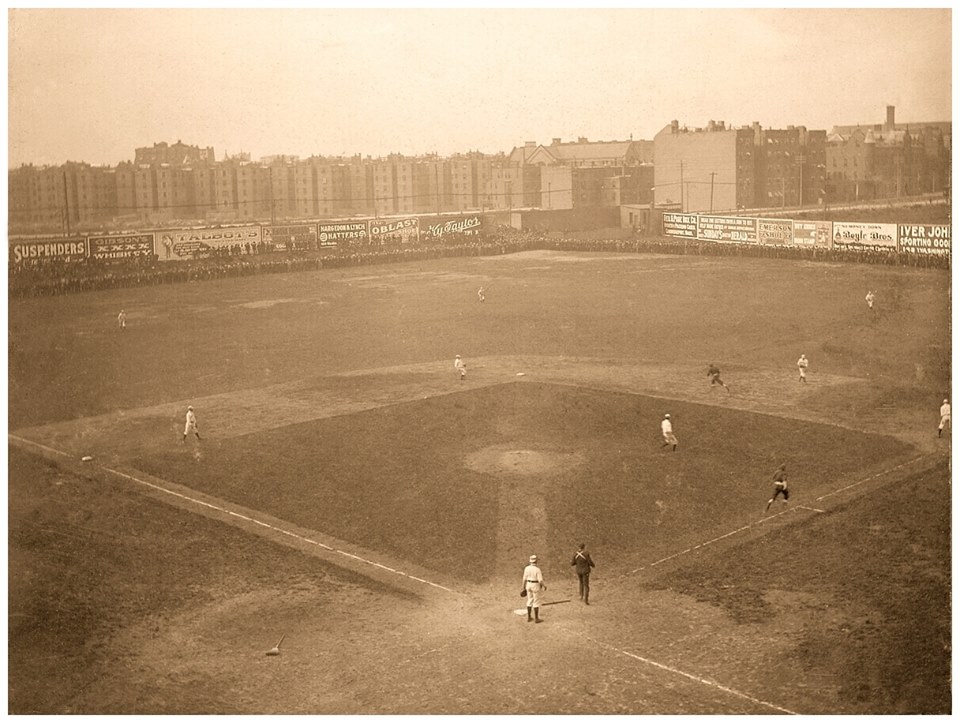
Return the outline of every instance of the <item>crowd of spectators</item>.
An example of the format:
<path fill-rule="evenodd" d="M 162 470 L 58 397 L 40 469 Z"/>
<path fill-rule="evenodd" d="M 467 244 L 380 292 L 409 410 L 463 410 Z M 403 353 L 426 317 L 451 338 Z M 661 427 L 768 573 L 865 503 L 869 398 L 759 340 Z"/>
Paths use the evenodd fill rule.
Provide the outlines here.
<path fill-rule="evenodd" d="M 156 256 L 112 263 L 51 261 L 9 269 L 8 288 L 10 298 L 64 294 L 103 289 L 168 284 L 270 273 L 282 273 L 466 256 L 487 256 L 534 250 L 665 254 L 777 258 L 816 261 L 904 265 L 931 268 L 950 269 L 950 255 L 898 253 L 894 250 L 847 249 L 706 242 L 674 238 L 570 239 L 551 234 L 502 228 L 483 237 L 465 237 L 453 243 L 430 245 L 375 246 L 361 245 L 337 249 L 277 251 L 265 250 L 260 253 L 221 252 L 204 259 L 162 263 Z"/>

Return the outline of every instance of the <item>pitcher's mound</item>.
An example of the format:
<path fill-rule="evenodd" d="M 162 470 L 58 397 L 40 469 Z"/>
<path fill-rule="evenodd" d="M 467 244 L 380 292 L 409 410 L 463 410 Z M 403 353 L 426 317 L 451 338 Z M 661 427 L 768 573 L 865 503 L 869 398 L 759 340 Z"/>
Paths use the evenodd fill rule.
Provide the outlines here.
<path fill-rule="evenodd" d="M 480 450 L 467 456 L 464 466 L 475 472 L 494 474 L 541 475 L 563 470 L 582 463 L 581 455 L 570 453 L 562 453 L 545 450 L 521 450 L 511 449 L 501 446 L 495 446 Z"/>

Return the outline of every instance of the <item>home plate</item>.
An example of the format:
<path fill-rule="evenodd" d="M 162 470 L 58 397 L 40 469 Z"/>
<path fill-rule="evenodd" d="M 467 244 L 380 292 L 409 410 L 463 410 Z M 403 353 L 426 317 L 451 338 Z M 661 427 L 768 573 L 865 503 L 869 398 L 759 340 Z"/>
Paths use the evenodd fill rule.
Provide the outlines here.
<path fill-rule="evenodd" d="M 513 612 L 515 615 L 522 616 L 526 614 L 527 607 L 524 607 L 519 609 L 515 609 Z"/>

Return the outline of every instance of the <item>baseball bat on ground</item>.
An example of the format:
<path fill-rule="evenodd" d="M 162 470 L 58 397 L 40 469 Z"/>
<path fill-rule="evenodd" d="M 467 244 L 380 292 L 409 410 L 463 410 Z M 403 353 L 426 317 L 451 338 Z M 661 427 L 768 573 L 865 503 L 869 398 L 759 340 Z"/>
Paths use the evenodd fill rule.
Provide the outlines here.
<path fill-rule="evenodd" d="M 280 654 L 280 646 L 285 636 L 285 632 L 281 637 L 277 644 L 272 648 L 266 652 L 266 656 L 275 656 Z"/>

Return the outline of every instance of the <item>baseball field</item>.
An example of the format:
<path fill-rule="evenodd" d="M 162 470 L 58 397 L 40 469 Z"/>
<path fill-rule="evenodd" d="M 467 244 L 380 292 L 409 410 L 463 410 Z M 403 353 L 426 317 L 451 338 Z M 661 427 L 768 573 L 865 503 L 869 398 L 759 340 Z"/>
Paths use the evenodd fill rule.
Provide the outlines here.
<path fill-rule="evenodd" d="M 264 276 L 9 301 L 9 713 L 334 713 L 859 714 L 951 712 L 951 528 L 950 429 L 937 438 L 938 408 L 951 391 L 950 273 L 936 270 L 743 258 L 543 251 Z M 547 583 L 541 625 L 527 624 L 519 591 L 523 566 L 535 552 Z M 582 541 L 594 557 L 590 606 L 580 603 L 571 558 Z M 790 499 L 765 510 L 780 463 L 787 464 Z M 661 446 L 660 420 L 670 413 L 678 450 Z M 201 439 L 183 436 L 186 406 L 195 407 Z M 710 385 L 705 371 L 717 363 L 730 391 Z M 803 384 L 795 366 L 801 352 L 811 361 Z M 453 368 L 456 353 L 467 363 L 465 380 Z M 863 301 L 869 288 L 877 297 L 872 312 Z"/>

